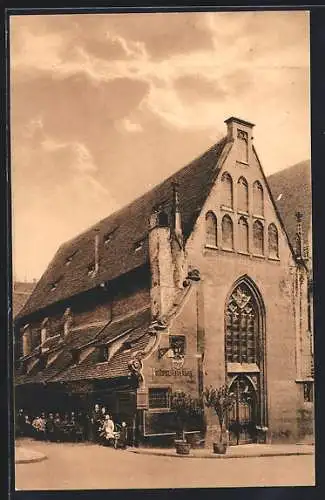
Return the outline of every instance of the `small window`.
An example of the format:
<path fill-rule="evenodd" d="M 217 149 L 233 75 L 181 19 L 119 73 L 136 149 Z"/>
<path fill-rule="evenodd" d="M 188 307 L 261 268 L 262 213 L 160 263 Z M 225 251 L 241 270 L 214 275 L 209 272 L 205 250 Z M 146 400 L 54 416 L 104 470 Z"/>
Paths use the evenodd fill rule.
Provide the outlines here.
<path fill-rule="evenodd" d="M 247 220 L 243 217 L 240 217 L 239 221 L 238 222 L 238 247 L 239 251 L 246 253 L 250 252 L 249 251 L 249 231 L 248 224 Z"/>
<path fill-rule="evenodd" d="M 217 221 L 216 217 L 213 212 L 208 212 L 206 215 L 206 244 L 212 246 L 217 246 Z"/>
<path fill-rule="evenodd" d="M 77 249 L 76 251 L 69 255 L 66 260 L 65 265 L 68 266 L 70 265 L 74 257 L 78 251 Z"/>
<path fill-rule="evenodd" d="M 248 184 L 245 178 L 244 177 L 240 177 L 237 184 L 237 207 L 239 211 L 244 211 L 242 212 L 248 213 Z"/>
<path fill-rule="evenodd" d="M 237 134 L 238 141 L 237 146 L 238 152 L 237 157 L 238 161 L 246 163 L 248 163 L 248 136 L 247 132 L 242 130 L 238 129 Z"/>
<path fill-rule="evenodd" d="M 255 181 L 253 185 L 253 212 L 255 215 L 259 215 L 263 216 L 264 214 L 264 199 L 263 188 L 259 181 Z"/>
<path fill-rule="evenodd" d="M 263 224 L 259 221 L 258 220 L 254 222 L 253 227 L 253 237 L 254 253 L 257 255 L 264 255 L 264 229 Z"/>
<path fill-rule="evenodd" d="M 279 257 L 278 244 L 278 232 L 276 227 L 274 224 L 270 224 L 268 228 L 268 249 L 269 257 L 273 258 L 277 258 Z"/>
<path fill-rule="evenodd" d="M 186 340 L 185 335 L 173 335 L 175 336 L 170 336 L 170 348 L 173 352 L 175 356 L 179 356 L 181 357 L 185 355 L 186 349 Z"/>
<path fill-rule="evenodd" d="M 222 246 L 224 249 L 228 249 L 233 250 L 234 245 L 233 236 L 233 223 L 231 217 L 227 215 L 225 215 L 222 220 Z"/>
<path fill-rule="evenodd" d="M 55 291 L 57 289 L 58 283 L 59 282 L 53 282 L 50 286 L 50 290 L 53 291 Z"/>
<path fill-rule="evenodd" d="M 167 388 L 149 388 L 149 409 L 169 409 L 170 407 L 170 390 Z"/>
<path fill-rule="evenodd" d="M 105 346 L 100 346 L 98 349 L 98 361 L 99 363 L 103 362 L 107 362 L 109 358 L 109 350 L 108 346 L 104 345 Z"/>
<path fill-rule="evenodd" d="M 89 265 L 88 268 L 88 276 L 92 276 L 95 272 L 95 264 L 93 263 Z"/>
<path fill-rule="evenodd" d="M 143 247 L 144 243 L 144 239 L 137 241 L 134 246 L 134 251 L 136 252 L 140 251 Z"/>
<path fill-rule="evenodd" d="M 114 234 L 117 229 L 116 227 L 115 229 L 106 233 L 103 238 L 104 244 L 105 246 L 109 244 L 111 241 Z"/>
<path fill-rule="evenodd" d="M 233 209 L 233 183 L 230 174 L 226 173 L 225 172 L 222 176 L 221 180 L 222 188 L 222 194 L 221 198 L 222 202 L 221 202 L 223 206 Z"/>
<path fill-rule="evenodd" d="M 304 398 L 304 402 L 313 402 L 313 382 L 304 382 L 303 384 Z"/>

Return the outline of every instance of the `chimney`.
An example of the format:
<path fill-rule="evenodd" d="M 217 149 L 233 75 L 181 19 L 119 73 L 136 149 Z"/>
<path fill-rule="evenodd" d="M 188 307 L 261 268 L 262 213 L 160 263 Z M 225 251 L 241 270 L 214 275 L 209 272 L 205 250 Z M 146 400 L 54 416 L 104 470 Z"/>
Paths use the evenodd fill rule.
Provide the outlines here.
<path fill-rule="evenodd" d="M 98 228 L 96 228 L 95 231 L 95 258 L 94 271 L 94 275 L 96 275 L 98 273 L 99 269 L 99 237 L 100 237 Z"/>
<path fill-rule="evenodd" d="M 252 123 L 235 117 L 231 117 L 225 120 L 227 127 L 227 136 L 228 140 L 234 142 L 235 148 L 236 161 L 240 163 L 246 164 L 250 164 L 251 160 L 252 152 L 252 140 L 253 142 L 252 130 L 255 125 Z"/>
<path fill-rule="evenodd" d="M 304 245 L 302 227 L 302 220 L 303 216 L 301 212 L 297 211 L 295 215 L 296 217 L 296 255 L 300 261 L 304 259 Z"/>

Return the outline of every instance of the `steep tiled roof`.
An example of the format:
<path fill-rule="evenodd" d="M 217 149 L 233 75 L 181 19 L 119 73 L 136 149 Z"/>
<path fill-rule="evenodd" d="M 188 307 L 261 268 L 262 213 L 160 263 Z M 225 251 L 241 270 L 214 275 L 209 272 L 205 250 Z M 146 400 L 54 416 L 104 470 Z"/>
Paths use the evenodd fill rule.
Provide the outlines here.
<path fill-rule="evenodd" d="M 134 352 L 144 349 L 148 343 L 151 335 L 147 333 L 150 322 L 150 308 L 123 319 L 108 326 L 106 330 L 98 338 L 93 346 L 107 342 L 124 332 L 130 332 L 126 339 L 131 342 L 131 349 L 118 351 L 109 362 L 97 363 L 97 354 L 96 350 L 92 351 L 83 361 L 76 365 L 71 365 L 52 378 L 50 382 L 63 381 L 76 381 L 74 380 L 113 378 L 120 376 L 127 376 L 129 371 L 127 365 L 130 358 Z"/>
<path fill-rule="evenodd" d="M 156 205 L 166 204 L 166 211 L 170 213 L 172 200 L 172 182 L 178 182 L 180 207 L 182 218 L 182 222 L 185 239 L 189 236 L 206 198 L 216 175 L 216 165 L 228 140 L 224 138 L 206 152 L 153 189 L 120 210 L 114 213 L 72 240 L 65 243 L 58 250 L 52 261 L 38 283 L 33 293 L 18 316 L 25 316 L 52 303 L 62 300 L 97 286 L 102 282 L 112 280 L 148 262 L 148 242 L 146 238 L 148 231 L 148 224 L 151 212 Z M 89 266 L 94 263 L 95 245 L 95 229 L 98 230 L 100 240 L 99 251 L 99 271 L 95 277 L 90 277 L 88 273 Z M 144 238 L 144 243 L 140 250 L 135 251 L 135 244 Z M 51 284 L 57 284 L 55 288 L 51 290 Z"/>
<path fill-rule="evenodd" d="M 35 368 L 30 374 L 21 375 L 15 377 L 15 385 L 28 384 L 32 384 L 37 383 L 46 382 L 65 368 L 68 367 L 71 362 L 71 356 L 68 350 L 62 350 L 59 354 L 55 361 L 47 367 L 42 370 L 37 371 L 37 365 Z"/>
<path fill-rule="evenodd" d="M 112 322 L 103 327 L 86 327 L 81 330 L 71 331 L 61 344 L 58 346 L 60 350 L 56 359 L 47 367 L 41 370 L 39 369 L 39 365 L 35 365 L 32 371 L 27 375 L 22 372 L 21 368 L 17 370 L 15 380 L 16 385 L 46 382 L 69 381 L 88 379 L 112 378 L 128 374 L 127 364 L 133 352 L 143 349 L 148 343 L 150 336 L 147 332 L 151 319 L 151 312 L 150 307 L 137 311 L 133 314 Z M 78 348 L 91 342 L 90 346 L 96 347 L 112 340 L 123 333 L 126 333 L 126 338 L 131 344 L 131 349 L 123 352 L 117 352 L 110 361 L 109 363 L 97 363 L 97 352 L 93 351 L 83 361 L 76 365 L 72 364 L 72 358 L 70 352 L 72 348 Z"/>
<path fill-rule="evenodd" d="M 136 330 L 139 326 L 149 326 L 151 319 L 151 311 L 150 307 L 139 311 L 134 314 L 126 316 L 111 323 L 106 326 L 96 338 L 96 344 L 108 342 L 118 335 L 124 332 L 132 332 Z"/>
<path fill-rule="evenodd" d="M 64 343 L 69 349 L 74 348 L 78 348 L 87 343 L 95 339 L 98 334 L 103 330 L 104 326 L 95 326 L 97 325 L 89 326 L 85 325 L 84 327 L 76 330 L 71 330 L 65 339 Z"/>
<path fill-rule="evenodd" d="M 310 229 L 312 204 L 311 183 L 311 170 L 310 161 L 308 160 L 294 165 L 272 175 L 267 178 L 273 197 L 282 219 L 291 244 L 295 249 L 296 221 L 295 213 L 299 211 L 303 214 L 303 234 L 305 243 L 308 243 L 308 234 Z"/>
<path fill-rule="evenodd" d="M 13 317 L 14 317 L 18 314 L 25 304 L 35 287 L 37 283 L 21 282 L 14 282 L 13 285 L 12 299 Z"/>

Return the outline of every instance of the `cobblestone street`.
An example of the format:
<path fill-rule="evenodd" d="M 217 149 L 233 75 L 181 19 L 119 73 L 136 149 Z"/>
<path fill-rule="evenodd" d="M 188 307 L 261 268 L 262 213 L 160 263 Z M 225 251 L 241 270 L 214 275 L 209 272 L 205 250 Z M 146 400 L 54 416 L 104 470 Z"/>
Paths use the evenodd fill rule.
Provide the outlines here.
<path fill-rule="evenodd" d="M 92 444 L 54 443 L 39 442 L 25 439 L 19 443 L 26 448 L 45 455 L 46 459 L 39 462 L 16 464 L 16 490 L 103 489 L 162 488 L 221 487 L 262 486 L 313 486 L 315 481 L 314 470 L 314 455 L 263 457 L 231 458 L 224 460 L 216 460 L 204 458 L 183 458 L 166 456 L 156 456 L 132 453 L 128 451 L 116 450 Z"/>

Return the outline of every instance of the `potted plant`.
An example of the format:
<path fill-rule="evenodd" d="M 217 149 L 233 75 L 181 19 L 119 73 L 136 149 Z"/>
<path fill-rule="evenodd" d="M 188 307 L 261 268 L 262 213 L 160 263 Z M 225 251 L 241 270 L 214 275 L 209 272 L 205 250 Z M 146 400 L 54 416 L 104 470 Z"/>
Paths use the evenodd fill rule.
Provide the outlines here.
<path fill-rule="evenodd" d="M 177 426 L 179 430 L 179 434 L 178 438 L 174 441 L 177 454 L 188 455 L 190 451 L 190 443 L 188 443 L 185 437 L 185 432 L 186 426 L 190 416 L 197 414 L 200 410 L 202 406 L 197 398 L 193 398 L 190 394 L 184 392 L 178 391 L 171 394 L 171 408 L 175 413 L 176 420 Z"/>
<path fill-rule="evenodd" d="M 219 388 L 207 387 L 204 392 L 204 403 L 208 408 L 212 408 L 216 414 L 218 418 L 220 429 L 219 442 L 213 442 L 213 449 L 214 453 L 221 454 L 226 454 L 227 444 L 226 433 L 224 429 L 224 424 L 227 413 L 232 407 L 235 401 L 234 394 L 230 391 L 228 386 L 225 384 Z"/>
<path fill-rule="evenodd" d="M 264 426 L 260 426 L 256 425 L 256 439 L 257 443 L 262 444 L 263 444 L 267 443 L 267 437 L 268 427 Z"/>

